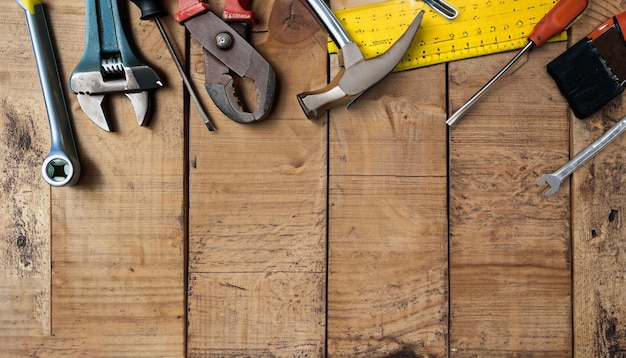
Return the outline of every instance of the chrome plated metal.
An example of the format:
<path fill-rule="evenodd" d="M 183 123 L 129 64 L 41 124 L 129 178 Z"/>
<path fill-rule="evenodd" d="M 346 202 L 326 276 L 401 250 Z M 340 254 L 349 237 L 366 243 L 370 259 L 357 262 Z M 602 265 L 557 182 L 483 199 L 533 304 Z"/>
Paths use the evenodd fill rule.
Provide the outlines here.
<path fill-rule="evenodd" d="M 449 126 L 452 126 L 465 115 L 470 108 L 487 92 L 493 85 L 511 69 L 515 63 L 534 47 L 534 43 L 531 40 L 523 49 L 519 51 L 517 55 L 503 68 L 486 84 L 473 96 L 450 117 L 446 122 Z"/>
<path fill-rule="evenodd" d="M 544 194 L 546 197 L 555 193 L 559 190 L 560 186 L 564 180 L 568 177 L 577 169 L 586 163 L 622 134 L 626 129 L 626 117 L 624 117 L 600 137 L 555 172 L 543 175 L 537 183 L 537 185 L 548 184 L 551 188 Z"/>
<path fill-rule="evenodd" d="M 458 16 L 459 12 L 455 7 L 443 0 L 423 0 L 425 3 L 444 17 L 450 20 L 454 20 Z"/>
<path fill-rule="evenodd" d="M 46 109 L 48 116 L 51 139 L 51 148 L 42 165 L 42 175 L 45 181 L 52 186 L 58 187 L 75 184 L 80 176 L 81 168 L 72 131 L 70 119 L 59 74 L 52 42 L 42 4 L 37 4 L 31 7 L 18 0 L 18 4 L 25 10 L 28 26 L 43 94 Z"/>

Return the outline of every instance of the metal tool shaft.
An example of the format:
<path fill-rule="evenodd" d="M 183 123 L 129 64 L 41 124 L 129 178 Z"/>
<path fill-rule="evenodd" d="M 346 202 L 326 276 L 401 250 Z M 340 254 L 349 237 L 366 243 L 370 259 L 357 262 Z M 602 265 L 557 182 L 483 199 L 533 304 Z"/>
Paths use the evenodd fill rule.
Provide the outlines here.
<path fill-rule="evenodd" d="M 621 135 L 626 129 L 626 117 L 624 117 L 600 137 L 587 147 L 580 152 L 558 171 L 559 174 L 565 177 L 569 176 L 577 169 L 586 163 Z"/>
<path fill-rule="evenodd" d="M 560 187 L 561 183 L 575 171 L 590 160 L 621 135 L 626 129 L 626 117 L 624 117 L 606 132 L 564 165 L 553 173 L 543 175 L 536 184 L 541 185 L 545 182 L 551 187 L 545 194 L 546 197 L 556 193 Z"/>
<path fill-rule="evenodd" d="M 47 183 L 57 187 L 74 184 L 79 180 L 81 170 L 68 112 L 51 39 L 43 8 L 38 1 L 34 4 L 18 0 L 18 4 L 25 10 L 31 40 L 48 117 L 51 137 L 51 148 L 42 166 L 42 174 Z"/>
<path fill-rule="evenodd" d="M 335 43 L 339 48 L 343 48 L 348 43 L 352 42 L 347 32 L 338 20 L 332 11 L 323 0 L 306 0 L 306 2 L 316 14 L 321 23 L 322 23 Z"/>
<path fill-rule="evenodd" d="M 161 22 L 159 17 L 154 17 L 155 22 L 169 51 L 171 56 L 174 61 L 176 67 L 182 78 L 184 84 L 202 119 L 205 124 L 210 131 L 214 131 L 217 129 L 214 125 L 210 120 L 197 96 L 193 87 L 183 68 L 179 59 L 175 52 L 172 44 Z"/>
<path fill-rule="evenodd" d="M 510 70 L 517 61 L 534 47 L 534 43 L 529 40 L 529 43 L 502 69 L 486 84 L 473 96 L 450 117 L 446 122 L 447 125 L 451 126 L 453 125 L 466 114 L 466 113 L 488 90 L 502 77 Z"/>
<path fill-rule="evenodd" d="M 432 9 L 436 11 L 447 19 L 452 20 L 458 17 L 459 12 L 455 7 L 443 0 L 424 0 L 424 3 L 428 4 Z"/>

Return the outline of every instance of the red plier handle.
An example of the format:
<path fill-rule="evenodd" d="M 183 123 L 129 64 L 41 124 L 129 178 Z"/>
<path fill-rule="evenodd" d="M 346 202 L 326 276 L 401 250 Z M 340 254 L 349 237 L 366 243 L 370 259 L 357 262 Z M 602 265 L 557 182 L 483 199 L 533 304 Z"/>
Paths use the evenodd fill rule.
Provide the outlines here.
<path fill-rule="evenodd" d="M 226 21 L 243 21 L 251 25 L 258 23 L 255 13 L 251 9 L 250 0 L 226 0 L 222 17 Z M 198 0 L 179 0 L 179 11 L 173 15 L 175 20 L 181 23 L 193 17 L 209 11 L 209 5 L 206 1 Z"/>
<path fill-rule="evenodd" d="M 181 23 L 195 16 L 199 15 L 208 11 L 209 9 L 209 5 L 206 1 L 190 0 L 179 0 L 179 11 L 174 14 L 173 16 L 176 21 Z"/>
<path fill-rule="evenodd" d="M 250 0 L 226 0 L 224 8 L 223 16 L 222 16 L 225 21 L 243 21 L 247 23 L 252 26 L 258 23 L 255 13 L 251 9 Z"/>

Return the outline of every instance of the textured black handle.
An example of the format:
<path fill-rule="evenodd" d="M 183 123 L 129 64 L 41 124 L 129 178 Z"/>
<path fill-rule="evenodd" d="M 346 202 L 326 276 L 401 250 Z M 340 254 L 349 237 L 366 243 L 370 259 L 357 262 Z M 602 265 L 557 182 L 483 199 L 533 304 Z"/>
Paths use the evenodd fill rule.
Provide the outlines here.
<path fill-rule="evenodd" d="M 131 0 L 134 4 L 140 8 L 141 12 L 141 20 L 151 19 L 159 17 L 166 15 L 166 12 L 161 9 L 158 4 L 158 0 Z"/>

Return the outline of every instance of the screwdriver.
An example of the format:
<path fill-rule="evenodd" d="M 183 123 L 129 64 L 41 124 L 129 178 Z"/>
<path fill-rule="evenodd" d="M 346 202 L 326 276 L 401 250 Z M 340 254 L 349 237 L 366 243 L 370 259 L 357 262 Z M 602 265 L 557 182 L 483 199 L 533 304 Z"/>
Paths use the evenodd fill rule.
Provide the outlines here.
<path fill-rule="evenodd" d="M 539 47 L 557 34 L 563 31 L 577 18 L 581 15 L 588 5 L 588 0 L 560 0 L 537 24 L 528 38 L 530 42 L 484 86 L 449 118 L 446 122 L 450 127 L 461 118 L 495 82 L 501 78 L 515 63 L 534 47 Z"/>
<path fill-rule="evenodd" d="M 138 6 L 141 11 L 141 20 L 154 19 L 157 26 L 174 61 L 178 71 L 183 79 L 183 82 L 189 93 L 204 123 L 210 131 L 215 131 L 216 128 L 204 110 L 192 86 L 190 81 L 182 67 L 180 60 L 179 60 L 160 20 L 159 18 L 167 14 L 158 5 L 158 0 L 131 0 L 134 4 Z"/>

